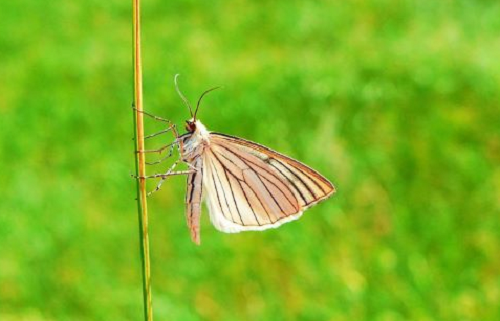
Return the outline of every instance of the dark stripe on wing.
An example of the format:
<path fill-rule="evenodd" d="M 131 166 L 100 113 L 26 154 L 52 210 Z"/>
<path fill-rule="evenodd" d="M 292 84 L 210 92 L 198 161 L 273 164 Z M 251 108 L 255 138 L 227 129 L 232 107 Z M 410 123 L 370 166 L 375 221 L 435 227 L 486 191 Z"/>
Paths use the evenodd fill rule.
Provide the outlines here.
<path fill-rule="evenodd" d="M 243 181 L 238 180 L 238 182 L 242 191 L 244 197 L 255 218 L 256 222 L 259 225 L 257 226 L 262 226 L 259 221 L 256 213 L 249 201 L 246 193 L 244 187 L 243 189 L 243 184 L 248 185 Z"/>
<path fill-rule="evenodd" d="M 222 215 L 226 218 L 225 219 L 229 220 L 225 213 L 224 212 L 220 198 L 219 193 L 215 179 L 215 176 L 216 174 L 218 179 L 218 174 L 216 169 L 213 163 L 211 162 L 212 171 L 212 175 L 213 185 L 214 185 L 217 198 Z M 222 189 L 222 184 L 221 187 Z M 215 171 L 215 175 L 214 173 Z"/>
<path fill-rule="evenodd" d="M 268 216 L 269 222 L 273 222 L 270 215 L 267 207 L 263 202 L 259 196 L 259 194 L 252 188 L 250 184 L 250 180 L 245 180 L 246 185 L 248 186 L 251 192 L 252 192 L 267 216 Z M 259 176 L 253 169 L 249 168 L 244 170 L 250 170 L 254 172 L 256 177 L 260 180 L 263 185 L 264 185 L 260 179 Z"/>
<path fill-rule="evenodd" d="M 243 162 L 251 169 L 256 170 L 251 166 L 255 166 L 265 171 L 270 175 L 274 177 L 277 173 L 266 168 L 248 159 L 245 159 L 227 147 L 220 145 L 216 145 L 222 148 L 226 151 L 232 154 L 237 157 Z M 270 181 L 268 181 L 272 184 L 283 194 L 285 198 L 290 204 L 294 208 L 298 211 L 299 210 L 287 196 L 283 189 L 278 186 Z M 302 194 L 295 184 L 278 169 L 283 179 L 291 183 L 298 191 L 304 203 L 307 203 Z M 214 152 L 223 157 L 234 164 L 231 160 L 226 157 L 221 153 L 214 151 Z M 281 182 L 279 178 L 276 179 Z M 286 189 L 286 185 L 285 186 Z"/>
<path fill-rule="evenodd" d="M 266 183 L 262 180 L 263 178 L 271 184 L 275 186 L 283 195 L 288 202 L 290 202 L 286 197 L 285 193 L 278 187 L 268 179 L 262 176 L 253 168 L 249 166 L 244 159 L 240 158 L 240 160 L 247 164 L 248 168 L 243 169 L 243 173 L 246 170 L 251 170 L 255 175 L 258 179 L 269 195 L 281 212 L 287 216 L 289 215 L 283 209 L 275 197 L 270 191 Z M 212 151 L 212 153 L 217 160 L 223 168 L 225 173 L 230 172 L 235 178 L 235 176 L 228 167 L 225 166 L 221 160 L 217 155 L 217 154 L 226 160 L 234 164 L 234 162 L 222 154 Z M 254 190 L 254 193 L 258 199 L 265 211 L 269 218 L 270 222 L 274 223 L 279 220 L 279 216 L 275 215 L 276 220 L 272 220 L 269 212 L 257 193 Z M 295 208 L 291 202 L 292 208 Z M 227 173 L 226 176 L 227 178 Z"/>
<path fill-rule="evenodd" d="M 230 180 L 228 176 L 228 171 L 231 175 L 232 174 L 225 166 L 220 160 L 215 153 L 211 152 L 211 154 L 214 157 L 210 159 L 218 162 L 218 163 L 222 168 L 223 173 L 231 191 L 231 195 L 237 212 L 241 222 L 242 222 L 243 225 L 243 220 L 237 204 L 233 189 L 233 187 Z M 237 223 L 232 214 L 232 212 L 226 197 L 225 193 L 224 192 L 224 196 L 227 206 L 227 207 L 231 214 L 232 220 L 233 222 Z M 220 183 L 222 182 L 218 176 L 219 182 Z"/>
<path fill-rule="evenodd" d="M 288 202 L 288 200 L 285 194 L 273 183 L 271 181 L 264 177 L 259 176 L 259 178 L 262 182 L 266 189 L 269 194 L 275 203 L 279 208 L 282 213 L 286 215 L 284 216 L 288 216 L 291 214 L 287 214 L 285 210 L 281 207 L 280 203 L 278 202 L 274 196 L 270 191 L 267 185 L 261 180 L 263 179 L 264 179 L 269 183 L 276 187 L 283 195 Z M 291 204 L 292 206 L 293 208 L 293 204 Z M 277 222 L 279 219 L 278 217 Z"/>
<path fill-rule="evenodd" d="M 192 201 L 194 190 L 194 181 L 196 177 L 197 173 L 192 173 L 189 177 L 188 175 L 188 180 L 191 179 L 191 182 L 188 183 L 188 188 L 190 189 L 190 193 L 188 194 L 189 198 L 188 203 L 191 203 Z"/>
<path fill-rule="evenodd" d="M 298 193 L 304 204 L 307 204 L 308 203 L 304 196 L 304 195 L 301 190 L 295 183 L 294 181 L 289 179 L 280 169 L 272 164 L 269 164 L 278 171 L 295 189 Z"/>
<path fill-rule="evenodd" d="M 313 198 L 313 200 L 319 199 L 318 198 L 318 197 L 310 187 L 305 182 L 302 178 L 291 170 L 290 169 L 289 167 L 285 165 L 280 161 L 276 159 L 271 159 L 269 163 L 276 168 L 278 167 L 274 164 L 273 165 L 273 161 L 278 163 L 282 166 L 300 182 L 307 190 Z M 288 179 L 291 181 L 293 180 Z"/>
<path fill-rule="evenodd" d="M 239 209 L 238 203 L 236 200 L 233 189 L 233 185 L 231 182 L 231 178 L 228 177 L 226 172 L 226 176 L 231 187 L 231 191 L 232 195 L 236 210 L 237 210 L 240 221 L 243 226 L 245 226 L 245 224 L 243 218 Z M 238 183 L 238 179 L 233 175 L 229 172 L 229 173 L 236 181 L 236 183 Z"/>
<path fill-rule="evenodd" d="M 335 187 L 324 177 L 317 171 L 299 161 L 275 151 L 263 145 L 241 138 L 225 134 L 217 133 L 213 132 L 209 134 L 219 140 L 223 142 L 230 142 L 240 146 L 246 147 L 250 149 L 261 153 L 267 155 L 267 156 L 285 163 L 290 166 L 298 169 L 308 177 L 310 176 L 314 177 L 317 181 L 312 182 L 319 187 L 326 195 L 330 195 L 335 191 Z"/>
<path fill-rule="evenodd" d="M 298 170 L 301 174 L 304 177 L 315 185 L 325 194 L 327 194 L 327 192 L 322 185 L 320 185 L 317 181 L 312 179 L 311 176 L 312 175 L 307 175 L 307 174 L 303 169 L 298 166 L 291 167 L 290 163 L 283 162 L 282 160 L 276 158 L 274 159 L 278 161 L 281 163 L 285 166 L 291 171 L 291 169 Z"/>

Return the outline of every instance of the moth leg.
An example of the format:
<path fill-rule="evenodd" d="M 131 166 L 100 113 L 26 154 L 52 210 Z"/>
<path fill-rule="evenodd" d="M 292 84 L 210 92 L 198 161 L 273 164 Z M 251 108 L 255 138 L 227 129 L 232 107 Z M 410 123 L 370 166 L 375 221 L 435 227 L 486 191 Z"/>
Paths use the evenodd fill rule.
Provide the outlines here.
<path fill-rule="evenodd" d="M 176 124 L 172 123 L 170 120 L 157 116 L 154 115 L 142 110 L 138 110 L 133 104 L 131 109 L 136 110 L 136 111 L 154 119 L 155 120 L 165 122 L 169 124 L 168 128 L 152 134 L 145 136 L 144 139 L 147 139 L 155 137 L 164 133 L 170 132 L 171 131 L 172 132 L 175 139 L 174 143 L 178 143 L 178 140 L 179 136 L 177 130 Z"/>
<path fill-rule="evenodd" d="M 181 171 L 174 171 L 174 169 L 180 161 L 178 159 L 170 168 L 165 174 L 160 174 L 152 175 L 152 177 L 147 177 L 147 176 L 144 178 L 161 178 L 161 179 L 155 189 L 147 194 L 147 196 L 149 196 L 160 189 L 163 183 L 169 176 L 184 175 L 189 175 L 197 172 L 198 169 L 194 168 L 194 169 L 185 170 Z"/>
<path fill-rule="evenodd" d="M 155 120 L 165 122 L 169 124 L 169 128 L 161 132 L 146 136 L 145 138 L 148 138 L 156 136 L 169 131 L 171 130 L 172 131 L 175 138 L 177 140 L 179 136 L 176 129 L 176 124 L 173 124 L 170 120 L 154 115 L 143 110 L 138 110 L 132 103 L 132 109 L 149 117 L 150 117 Z"/>
<path fill-rule="evenodd" d="M 146 162 L 147 165 L 151 165 L 158 164 L 166 160 L 172 156 L 175 144 L 169 144 L 171 145 L 168 154 L 164 157 L 158 160 L 151 162 Z"/>
<path fill-rule="evenodd" d="M 170 127 L 161 131 L 144 137 L 145 139 L 154 137 L 162 134 L 171 131 L 174 133 L 175 141 L 160 148 L 159 149 L 149 150 L 138 151 L 138 153 L 157 153 L 161 154 L 164 150 L 170 147 L 168 154 L 168 155 L 156 161 L 150 162 L 146 162 L 147 165 L 151 165 L 158 164 L 171 157 L 173 153 L 174 148 L 176 145 L 179 151 L 179 147 L 180 149 L 179 143 L 177 139 L 176 125 L 172 124 Z"/>
<path fill-rule="evenodd" d="M 183 170 L 181 171 L 174 171 L 169 173 L 163 174 L 156 174 L 144 176 L 132 176 L 135 178 L 151 179 L 158 178 L 165 178 L 165 179 L 170 176 L 188 175 L 193 173 L 196 171 L 190 170 Z"/>
<path fill-rule="evenodd" d="M 158 149 L 149 150 L 145 150 L 137 151 L 137 153 L 157 153 L 161 154 L 163 151 L 169 147 L 170 147 L 172 150 L 174 146 L 178 144 L 177 142 L 173 142 L 173 143 L 168 144 Z"/>
<path fill-rule="evenodd" d="M 186 163 L 189 168 L 192 169 L 193 172 L 195 172 L 199 170 L 199 169 L 195 167 L 195 166 L 190 163 Z"/>
<path fill-rule="evenodd" d="M 148 192 L 147 195 L 148 197 L 152 194 L 160 189 L 162 184 L 166 180 L 168 176 L 174 176 L 171 174 L 175 173 L 177 173 L 173 171 L 179 162 L 179 160 L 178 160 L 174 162 L 174 163 L 165 174 L 160 174 L 160 176 L 156 176 L 161 178 L 156 187 L 153 191 Z M 181 175 L 180 173 L 179 175 Z"/>
<path fill-rule="evenodd" d="M 160 163 L 171 157 L 173 154 L 174 148 L 176 145 L 179 150 L 178 142 L 176 141 L 174 142 L 166 145 L 161 147 L 162 148 L 151 150 L 147 150 L 137 151 L 137 153 L 156 153 L 160 154 L 165 150 L 170 147 L 168 154 L 164 157 L 156 161 L 150 162 L 146 162 L 147 165 L 152 165 Z"/>
<path fill-rule="evenodd" d="M 174 142 L 166 145 L 158 149 L 154 150 L 150 150 L 136 151 L 139 153 L 152 153 L 156 152 L 161 154 L 165 149 L 170 148 L 168 155 L 156 161 L 150 162 L 146 162 L 146 164 L 151 165 L 160 163 L 167 159 L 171 157 L 173 153 L 174 146 L 176 146 L 179 151 L 182 149 L 182 141 L 179 141 L 179 133 L 178 135 L 176 124 L 172 123 L 170 120 L 154 115 L 142 110 L 138 110 L 133 104 L 132 109 L 154 119 L 155 120 L 165 122 L 169 124 L 168 128 L 156 133 L 151 134 L 144 137 L 144 139 L 152 138 L 157 136 L 171 131 L 174 137 Z M 176 161 L 172 166 L 167 173 L 173 170 L 179 161 Z M 162 178 L 159 185 L 155 191 L 159 189 L 159 187 L 165 178 Z"/>
<path fill-rule="evenodd" d="M 132 109 L 138 112 L 148 116 L 155 120 L 165 122 L 171 124 L 173 123 L 170 120 L 157 116 L 154 115 L 142 110 L 138 110 L 134 105 L 132 105 Z"/>
<path fill-rule="evenodd" d="M 173 124 L 172 125 L 165 129 L 155 133 L 145 136 L 144 139 L 147 139 L 155 137 L 168 132 L 174 130 L 174 129 L 176 126 L 177 125 Z"/>

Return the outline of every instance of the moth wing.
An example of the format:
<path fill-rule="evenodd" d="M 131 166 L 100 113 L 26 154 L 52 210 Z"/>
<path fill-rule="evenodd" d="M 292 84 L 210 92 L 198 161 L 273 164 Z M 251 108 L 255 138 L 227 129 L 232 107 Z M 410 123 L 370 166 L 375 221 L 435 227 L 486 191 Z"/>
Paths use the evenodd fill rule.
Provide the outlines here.
<path fill-rule="evenodd" d="M 203 182 L 211 220 L 214 226 L 221 231 L 229 233 L 251 230 L 261 230 L 277 227 L 285 223 L 299 218 L 304 210 L 331 196 L 335 191 L 334 186 L 325 178 L 316 171 L 297 161 L 259 144 L 235 137 L 216 133 L 210 133 L 210 144 L 203 153 Z"/>
<path fill-rule="evenodd" d="M 198 157 L 191 165 L 196 170 L 187 176 L 187 189 L 185 202 L 186 204 L 186 214 L 187 222 L 191 235 L 192 241 L 199 245 L 200 243 L 200 224 L 201 208 L 201 204 L 203 189 L 202 179 L 203 177 L 203 162 L 201 157 Z"/>

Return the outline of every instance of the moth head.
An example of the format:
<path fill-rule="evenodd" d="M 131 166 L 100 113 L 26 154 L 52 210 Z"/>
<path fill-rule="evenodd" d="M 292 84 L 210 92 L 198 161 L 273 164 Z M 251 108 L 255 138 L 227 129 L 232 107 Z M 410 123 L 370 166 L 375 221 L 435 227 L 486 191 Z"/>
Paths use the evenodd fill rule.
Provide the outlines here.
<path fill-rule="evenodd" d="M 176 74 L 174 80 L 176 89 L 179 95 L 184 102 L 188 108 L 192 118 L 191 119 L 186 121 L 186 123 L 185 127 L 188 132 L 193 133 L 197 128 L 196 122 L 197 120 L 197 114 L 202 98 L 208 93 L 216 89 L 221 88 L 222 87 L 215 87 L 210 89 L 203 92 L 199 99 L 194 112 L 189 102 L 186 98 L 181 92 L 178 86 L 177 79 L 179 75 L 180 74 Z M 204 129 L 203 125 L 201 125 L 201 129 Z"/>
<path fill-rule="evenodd" d="M 193 133 L 196 129 L 196 120 L 193 118 L 189 119 L 191 120 L 186 120 L 186 124 L 185 127 L 188 132 Z"/>

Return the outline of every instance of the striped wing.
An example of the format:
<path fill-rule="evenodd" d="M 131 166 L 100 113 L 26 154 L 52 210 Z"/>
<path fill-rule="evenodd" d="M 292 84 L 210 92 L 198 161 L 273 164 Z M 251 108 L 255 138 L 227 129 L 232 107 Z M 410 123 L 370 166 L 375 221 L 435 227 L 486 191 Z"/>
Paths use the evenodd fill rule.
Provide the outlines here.
<path fill-rule="evenodd" d="M 334 186 L 325 178 L 316 171 L 297 161 L 271 150 L 266 147 L 243 139 L 216 133 L 210 133 L 210 144 L 203 153 L 203 182 L 212 223 L 219 230 L 229 233 L 251 230 L 261 230 L 277 227 L 282 224 L 299 218 L 305 209 L 331 196 L 335 191 Z"/>
<path fill-rule="evenodd" d="M 187 176 L 187 190 L 185 202 L 186 204 L 186 213 L 188 226 L 190 230 L 192 239 L 196 244 L 200 245 L 200 225 L 199 225 L 201 213 L 201 207 L 202 191 L 203 187 L 202 183 L 203 173 L 203 166 L 202 159 L 203 158 L 199 157 L 191 164 L 195 171 Z"/>

